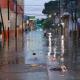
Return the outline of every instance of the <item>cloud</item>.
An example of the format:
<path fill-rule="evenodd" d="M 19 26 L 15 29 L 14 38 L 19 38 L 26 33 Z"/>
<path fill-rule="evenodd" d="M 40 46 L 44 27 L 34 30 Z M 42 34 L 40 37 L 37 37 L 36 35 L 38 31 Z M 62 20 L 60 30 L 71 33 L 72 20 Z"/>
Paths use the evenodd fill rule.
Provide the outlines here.
<path fill-rule="evenodd" d="M 50 1 L 50 0 L 24 0 L 24 13 L 26 13 L 27 15 L 32 13 L 33 15 L 36 16 L 35 14 L 39 14 L 39 15 L 42 15 L 42 10 L 43 10 L 45 1 L 46 2 Z M 35 14 L 33 14 L 34 12 Z M 38 16 L 39 17 L 39 16 Z M 40 16 L 41 17 L 41 16 Z"/>

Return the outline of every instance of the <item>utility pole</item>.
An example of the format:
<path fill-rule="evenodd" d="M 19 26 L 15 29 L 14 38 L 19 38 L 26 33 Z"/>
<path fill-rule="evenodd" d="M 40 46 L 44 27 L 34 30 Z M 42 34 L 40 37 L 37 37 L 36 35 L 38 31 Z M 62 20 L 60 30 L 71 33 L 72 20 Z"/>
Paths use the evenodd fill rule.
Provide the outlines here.
<path fill-rule="evenodd" d="M 75 0 L 75 28 L 76 32 L 75 36 L 79 35 L 78 34 L 77 27 L 77 0 Z M 78 38 L 76 36 L 76 43 L 75 50 L 76 48 L 75 55 L 75 63 L 77 63 L 77 54 L 78 56 L 77 48 L 79 48 L 78 45 Z"/>
<path fill-rule="evenodd" d="M 61 9 L 60 0 L 59 1 L 59 25 L 61 21 Z"/>
<path fill-rule="evenodd" d="M 7 4 L 8 12 L 8 23 L 7 34 L 6 32 L 7 36 L 6 34 L 8 43 L 8 50 L 9 48 L 9 33 L 10 21 L 10 9 L 9 11 L 10 6 L 8 5 L 10 5 L 10 1 L 8 0 L 7 0 Z"/>
<path fill-rule="evenodd" d="M 15 49 L 17 52 L 17 0 L 16 1 L 16 9 L 15 20 Z"/>
<path fill-rule="evenodd" d="M 9 12 L 10 12 L 9 9 L 9 5 L 10 1 L 8 0 L 7 0 L 8 10 L 8 21 L 10 19 Z"/>
<path fill-rule="evenodd" d="M 77 20 L 77 0 L 75 0 L 75 26 L 76 28 Z"/>
<path fill-rule="evenodd" d="M 24 44 L 24 39 L 23 28 L 23 18 L 24 16 L 22 12 L 22 49 L 24 45 L 23 42 Z"/>

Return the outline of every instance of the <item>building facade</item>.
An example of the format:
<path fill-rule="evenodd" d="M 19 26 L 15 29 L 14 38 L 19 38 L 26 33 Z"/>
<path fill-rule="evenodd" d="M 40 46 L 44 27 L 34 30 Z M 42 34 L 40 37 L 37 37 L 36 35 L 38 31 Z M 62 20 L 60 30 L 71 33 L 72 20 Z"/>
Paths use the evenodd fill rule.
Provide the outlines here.
<path fill-rule="evenodd" d="M 3 23 L 4 23 L 4 26 L 6 30 L 8 27 L 10 27 L 10 29 L 13 29 L 15 27 L 15 20 L 16 20 L 16 0 L 0 0 L 0 7 L 1 7 L 1 11 L 2 11 Z M 24 12 L 24 8 L 23 5 L 24 5 L 24 0 L 17 0 L 17 25 L 20 26 L 22 22 L 22 16 Z M 9 19 L 8 19 L 8 16 L 9 16 Z M 10 6 L 8 7 L 8 5 Z M 9 12 L 8 12 L 9 9 Z M 1 18 L 1 17 L 0 18 Z M 1 19 L 0 19 L 1 20 Z M 10 23 L 10 24 L 9 24 Z"/>
<path fill-rule="evenodd" d="M 19 28 L 22 29 L 21 27 L 22 27 L 23 14 L 24 15 L 24 0 L 0 0 L 0 8 L 1 8 L 2 18 L 1 18 L 1 14 L 0 14 L 0 22 L 2 23 L 2 19 L 3 19 L 4 29 L 5 31 L 8 31 L 8 27 L 10 32 L 14 32 L 12 34 L 14 33 L 15 36 L 15 27 L 17 27 L 17 30 L 19 30 Z M 12 36 L 11 33 L 10 34 Z M 18 17 L 16 18 L 16 17 Z M 2 31 L 4 31 L 2 30 Z M 2 29 L 3 29 L 3 28 Z"/>

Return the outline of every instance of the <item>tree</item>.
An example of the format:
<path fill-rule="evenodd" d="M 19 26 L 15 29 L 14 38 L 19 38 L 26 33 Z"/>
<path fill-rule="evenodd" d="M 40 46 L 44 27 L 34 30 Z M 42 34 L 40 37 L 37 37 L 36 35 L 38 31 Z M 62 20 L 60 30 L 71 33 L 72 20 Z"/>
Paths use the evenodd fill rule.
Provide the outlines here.
<path fill-rule="evenodd" d="M 42 28 L 46 29 L 44 28 L 48 29 L 52 27 L 53 21 L 54 19 L 55 21 L 55 12 L 56 14 L 59 13 L 59 1 L 49 1 L 49 2 L 44 4 L 44 8 L 42 12 L 42 13 L 47 15 L 47 16 L 51 15 L 51 17 L 49 17 L 45 20 L 43 25 L 45 26 Z"/>
<path fill-rule="evenodd" d="M 45 3 L 44 7 L 45 7 L 42 12 L 43 14 L 50 15 L 48 14 L 53 15 L 56 11 L 56 14 L 59 10 L 58 3 L 58 1 L 51 1 L 47 3 Z"/>
<path fill-rule="evenodd" d="M 43 29 L 50 29 L 52 26 L 52 22 L 53 24 L 52 20 L 47 18 L 47 19 L 44 20 L 43 25 Z"/>

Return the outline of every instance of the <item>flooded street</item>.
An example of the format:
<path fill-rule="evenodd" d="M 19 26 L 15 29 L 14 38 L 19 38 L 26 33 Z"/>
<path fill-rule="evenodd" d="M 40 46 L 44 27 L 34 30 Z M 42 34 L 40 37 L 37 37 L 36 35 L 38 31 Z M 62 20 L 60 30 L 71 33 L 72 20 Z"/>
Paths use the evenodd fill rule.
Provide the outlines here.
<path fill-rule="evenodd" d="M 1 65 L 0 68 L 0 76 L 1 74 L 0 79 L 3 80 L 27 80 L 25 79 L 30 80 L 38 80 L 36 79 L 43 80 L 54 80 L 52 79 L 57 80 L 79 80 L 80 78 L 79 76 L 80 72 L 76 70 L 76 71 L 70 68 L 71 67 L 75 67 L 70 65 L 68 65 L 70 64 L 68 61 L 67 59 L 68 59 L 70 58 L 66 58 L 64 55 L 66 53 L 64 49 L 65 49 L 64 46 L 64 40 L 63 35 L 61 38 L 60 35 L 54 35 L 56 36 L 49 34 L 48 33 L 48 38 L 44 37 L 44 33 L 42 29 L 36 29 L 38 30 L 33 30 L 29 32 L 28 33 L 24 32 L 24 46 L 22 52 L 23 53 L 17 52 L 17 53 L 13 53 L 7 52 L 7 58 L 6 55 L 2 57 L 1 56 L 3 55 L 0 55 L 2 61 L 3 59 L 5 64 L 5 62 L 4 58 L 5 59 L 7 60 L 8 64 Z M 61 70 L 61 65 L 62 67 L 63 65 L 65 66 L 67 70 Z M 8 55 L 10 54 L 14 56 L 13 57 L 11 60 L 11 56 Z M 60 68 L 59 70 L 55 70 L 57 69 Z M 66 60 L 68 63 L 67 65 Z M 20 46 L 19 44 L 18 46 Z M 16 55 L 14 55 L 12 54 L 14 54 Z M 57 68 L 55 69 L 53 68 Z"/>
<path fill-rule="evenodd" d="M 22 53 L 19 53 L 15 54 L 13 57 L 15 57 L 15 55 L 16 55 L 16 60 L 15 59 L 15 58 L 12 58 L 11 61 L 10 60 L 9 58 L 11 58 L 11 57 L 7 55 L 8 57 L 7 57 L 10 63 L 12 60 L 12 63 L 8 64 L 5 64 L 1 66 L 0 71 L 0 76 L 1 74 L 0 79 L 3 80 L 27 80 L 25 79 L 30 80 L 38 80 L 36 79 L 44 80 L 48 80 L 47 66 L 46 63 L 47 59 L 46 50 L 45 48 L 47 48 L 43 46 L 45 46 L 45 41 L 43 37 L 43 31 L 41 28 L 40 30 L 32 31 L 30 31 L 30 32 L 26 34 L 25 32 L 24 35 L 24 47 Z M 36 53 L 34 56 L 33 53 Z M 16 62 L 17 59 L 18 62 Z M 15 63 L 13 63 L 14 60 Z M 22 63 L 19 63 L 20 62 Z"/>
<path fill-rule="evenodd" d="M 25 60 L 25 64 L 43 64 L 41 63 L 46 64 L 46 59 L 47 55 L 46 57 L 47 51 L 45 44 L 46 44 L 44 37 L 43 39 L 44 35 L 43 37 L 44 33 L 43 35 L 43 30 L 41 29 L 38 30 L 29 32 L 27 35 L 25 32 L 24 38 L 25 36 L 24 43 L 24 50 Z M 35 53 L 35 55 L 32 54 Z"/>
<path fill-rule="evenodd" d="M 0 80 L 80 80 L 80 0 L 0 0 Z"/>

